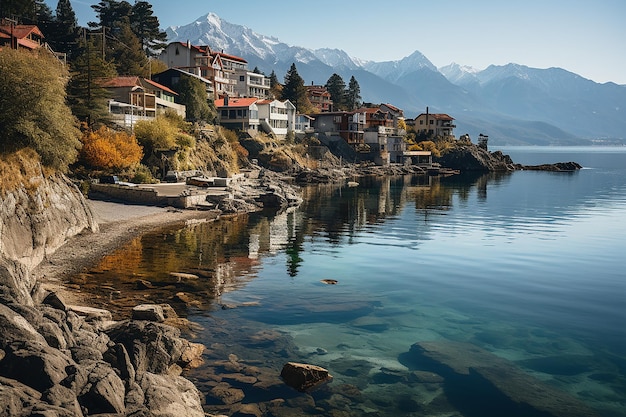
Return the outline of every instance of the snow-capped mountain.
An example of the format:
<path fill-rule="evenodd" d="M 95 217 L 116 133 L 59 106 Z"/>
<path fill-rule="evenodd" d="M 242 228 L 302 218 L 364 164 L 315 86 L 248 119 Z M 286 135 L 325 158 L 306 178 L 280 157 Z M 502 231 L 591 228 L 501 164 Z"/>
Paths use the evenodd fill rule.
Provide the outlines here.
<path fill-rule="evenodd" d="M 183 26 L 173 26 L 165 30 L 169 41 L 189 41 L 195 45 L 208 45 L 215 50 L 222 50 L 230 54 L 241 56 L 245 58 L 256 57 L 261 61 L 274 62 L 286 59 L 297 58 L 298 61 L 307 62 L 318 59 L 312 51 L 304 48 L 290 46 L 274 37 L 259 34 L 244 26 L 233 24 L 223 20 L 214 13 L 210 13 L 200 17 L 193 22 Z"/>
<path fill-rule="evenodd" d="M 463 85 L 472 84 L 478 81 L 477 75 L 480 71 L 470 66 L 464 66 L 453 62 L 446 66 L 441 67 L 438 69 L 448 80 L 454 84 L 459 85 Z"/>
<path fill-rule="evenodd" d="M 387 80 L 394 82 L 403 77 L 420 69 L 427 69 L 437 73 L 438 69 L 419 51 L 416 51 L 408 56 L 396 61 L 374 62 L 366 62 L 363 64 L 363 68 Z"/>
<path fill-rule="evenodd" d="M 340 75 L 347 81 L 352 75 L 359 81 L 363 101 L 375 103 L 391 103 L 403 109 L 408 117 L 414 117 L 429 106 L 432 112 L 446 112 L 456 118 L 457 134 L 468 133 L 473 137 L 480 132 L 489 132 L 493 143 L 525 144 L 582 144 L 581 138 L 615 138 L 626 142 L 626 87 L 611 83 L 599 84 L 560 68 L 538 69 L 518 64 L 493 65 L 481 71 L 454 63 L 438 69 L 419 51 L 396 61 L 377 62 L 365 61 L 349 56 L 345 51 L 329 48 L 314 50 L 287 44 L 275 37 L 259 34 L 246 27 L 224 21 L 214 13 L 209 13 L 186 25 L 171 27 L 166 30 L 169 41 L 191 42 L 196 45 L 209 45 L 212 49 L 243 57 L 251 69 L 256 67 L 268 75 L 273 70 L 280 79 L 294 62 L 305 83 L 324 84 L 334 72 Z"/>

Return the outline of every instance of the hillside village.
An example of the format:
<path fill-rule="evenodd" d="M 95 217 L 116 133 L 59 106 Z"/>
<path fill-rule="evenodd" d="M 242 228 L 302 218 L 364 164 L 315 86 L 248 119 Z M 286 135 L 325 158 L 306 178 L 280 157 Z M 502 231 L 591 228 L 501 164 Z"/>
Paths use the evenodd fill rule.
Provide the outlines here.
<path fill-rule="evenodd" d="M 240 140 L 265 135 L 278 143 L 312 143 L 326 146 L 347 162 L 365 162 L 383 166 L 391 164 L 416 165 L 431 169 L 433 151 L 438 157 L 438 151 L 433 141 L 454 142 L 454 118 L 446 114 L 424 112 L 415 118 L 405 118 L 403 110 L 390 103 L 362 103 L 359 95 L 358 82 L 353 79 L 350 86 L 356 85 L 355 99 L 350 109 L 334 104 L 328 85 L 304 85 L 305 103 L 298 108 L 296 100 L 280 97 L 282 84 L 276 82 L 275 74 L 269 77 L 249 67 L 244 58 L 212 49 L 210 45 L 194 45 L 190 43 L 172 42 L 164 46 L 157 57 L 150 60 L 151 68 L 161 67 L 161 71 L 150 73 L 149 77 L 138 75 L 119 75 L 97 78 L 98 87 L 103 88 L 107 113 L 102 122 L 113 129 L 134 133 L 138 123 L 154 121 L 167 113 L 174 113 L 180 118 L 204 126 L 208 122 L 234 132 Z M 28 51 L 45 49 L 67 64 L 66 53 L 52 50 L 44 34 L 37 25 L 24 25 L 5 19 L 0 26 L 0 47 Z M 201 84 L 205 95 L 204 99 L 215 112 L 213 120 L 200 120 L 190 116 L 181 94 L 181 79 L 189 79 Z M 167 171 L 153 172 L 154 177 L 163 180 Z M 301 80 L 293 64 L 296 81 Z"/>

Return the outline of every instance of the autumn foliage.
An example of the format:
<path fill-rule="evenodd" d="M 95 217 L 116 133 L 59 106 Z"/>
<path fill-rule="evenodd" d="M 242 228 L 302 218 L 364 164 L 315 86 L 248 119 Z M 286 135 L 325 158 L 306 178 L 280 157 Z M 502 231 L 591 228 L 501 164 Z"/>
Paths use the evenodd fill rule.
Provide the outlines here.
<path fill-rule="evenodd" d="M 80 155 L 85 164 L 93 168 L 107 170 L 119 170 L 133 167 L 140 163 L 143 154 L 142 149 L 139 145 L 134 135 L 130 135 L 125 132 L 116 131 L 102 126 L 98 131 L 86 131 L 81 140 L 83 144 Z"/>

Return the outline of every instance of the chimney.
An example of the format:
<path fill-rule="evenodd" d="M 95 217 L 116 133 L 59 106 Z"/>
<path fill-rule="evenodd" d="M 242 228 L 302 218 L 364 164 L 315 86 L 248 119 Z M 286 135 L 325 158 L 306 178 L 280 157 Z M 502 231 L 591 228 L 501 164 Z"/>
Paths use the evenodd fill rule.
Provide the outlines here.
<path fill-rule="evenodd" d="M 228 106 L 229 104 L 229 97 L 227 93 L 224 97 L 224 106 Z"/>

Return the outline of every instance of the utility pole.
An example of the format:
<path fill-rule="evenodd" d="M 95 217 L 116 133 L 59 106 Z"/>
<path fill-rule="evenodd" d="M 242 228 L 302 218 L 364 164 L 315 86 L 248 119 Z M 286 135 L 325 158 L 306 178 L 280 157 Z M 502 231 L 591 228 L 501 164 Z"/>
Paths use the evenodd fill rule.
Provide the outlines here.
<path fill-rule="evenodd" d="M 17 39 L 14 35 L 14 26 L 17 25 L 17 20 L 7 18 L 3 19 L 7 21 L 10 23 L 10 49 L 18 49 L 18 43 Z"/>

